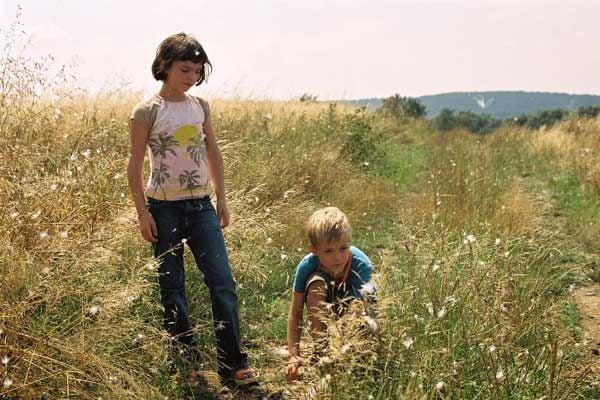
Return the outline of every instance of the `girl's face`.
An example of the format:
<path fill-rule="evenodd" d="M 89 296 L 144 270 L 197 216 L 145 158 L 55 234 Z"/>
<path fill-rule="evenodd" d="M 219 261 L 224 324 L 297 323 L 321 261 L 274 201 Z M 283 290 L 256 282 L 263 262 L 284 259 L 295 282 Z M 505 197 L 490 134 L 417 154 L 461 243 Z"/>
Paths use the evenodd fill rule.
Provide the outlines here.
<path fill-rule="evenodd" d="M 167 71 L 167 76 L 165 83 L 172 90 L 183 93 L 187 92 L 191 87 L 195 85 L 199 78 L 202 70 L 202 64 L 193 62 L 188 60 L 186 61 L 181 61 L 174 61 Z"/>

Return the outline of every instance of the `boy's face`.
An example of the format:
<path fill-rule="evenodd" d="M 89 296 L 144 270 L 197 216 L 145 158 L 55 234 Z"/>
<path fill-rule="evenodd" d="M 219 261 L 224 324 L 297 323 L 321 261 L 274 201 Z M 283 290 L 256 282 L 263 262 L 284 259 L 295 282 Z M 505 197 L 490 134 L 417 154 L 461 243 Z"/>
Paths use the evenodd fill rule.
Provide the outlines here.
<path fill-rule="evenodd" d="M 311 244 L 310 247 L 310 251 L 318 257 L 321 264 L 329 273 L 342 272 L 351 255 L 350 248 L 350 240 L 346 237 L 342 237 L 339 239 L 324 243 L 320 243 L 315 246 Z"/>
<path fill-rule="evenodd" d="M 178 60 L 173 62 L 171 66 L 167 71 L 167 77 L 165 82 L 174 89 L 183 92 L 187 92 L 191 87 L 195 85 L 199 78 L 202 70 L 202 63 L 195 63 L 191 61 L 182 61 Z"/>

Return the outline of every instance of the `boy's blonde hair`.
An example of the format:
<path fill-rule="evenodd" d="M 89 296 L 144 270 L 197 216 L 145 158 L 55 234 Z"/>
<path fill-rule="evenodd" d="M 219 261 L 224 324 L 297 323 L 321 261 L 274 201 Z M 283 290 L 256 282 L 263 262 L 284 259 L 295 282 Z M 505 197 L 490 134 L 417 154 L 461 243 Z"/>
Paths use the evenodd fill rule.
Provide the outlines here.
<path fill-rule="evenodd" d="M 327 207 L 315 211 L 310 217 L 307 223 L 306 228 L 310 241 L 313 246 L 317 246 L 318 244 L 327 243 L 344 237 L 351 241 L 351 227 L 348 218 L 341 210 L 336 207 Z"/>

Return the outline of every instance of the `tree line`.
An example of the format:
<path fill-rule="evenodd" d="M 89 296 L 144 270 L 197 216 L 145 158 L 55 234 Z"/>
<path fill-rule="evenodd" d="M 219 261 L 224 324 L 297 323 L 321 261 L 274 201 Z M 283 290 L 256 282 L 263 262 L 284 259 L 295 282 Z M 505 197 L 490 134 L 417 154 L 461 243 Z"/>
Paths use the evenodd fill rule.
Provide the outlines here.
<path fill-rule="evenodd" d="M 561 121 L 571 117 L 594 118 L 600 115 L 600 105 L 581 106 L 573 111 L 560 109 L 542 110 L 530 115 L 523 114 L 512 118 L 500 119 L 487 114 L 468 111 L 461 111 L 457 112 L 448 108 L 443 108 L 436 117 L 430 120 L 430 124 L 439 131 L 448 131 L 453 129 L 462 128 L 474 133 L 483 134 L 490 133 L 504 125 L 515 125 L 536 130 L 544 126 L 548 128 Z M 402 118 L 423 119 L 427 114 L 426 106 L 418 99 L 395 94 L 384 99 L 382 105 L 376 112 L 395 118 Z"/>

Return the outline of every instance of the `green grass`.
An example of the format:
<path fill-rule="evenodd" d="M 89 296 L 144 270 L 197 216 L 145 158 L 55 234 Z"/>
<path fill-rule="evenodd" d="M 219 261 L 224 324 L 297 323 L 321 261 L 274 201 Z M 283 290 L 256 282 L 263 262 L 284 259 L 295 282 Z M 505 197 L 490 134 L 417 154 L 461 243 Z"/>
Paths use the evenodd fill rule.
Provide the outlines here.
<path fill-rule="evenodd" d="M 517 134 L 480 137 L 459 132 L 437 134 L 421 121 L 399 121 L 337 106 L 258 102 L 215 103 L 212 113 L 225 158 L 229 201 L 235 218 L 225 233 L 238 288 L 244 345 L 253 364 L 261 370 L 267 389 L 288 390 L 282 374 L 285 362 L 272 351 L 286 343 L 286 322 L 295 265 L 308 250 L 302 224 L 314 209 L 331 204 L 344 209 L 353 224 L 353 241 L 374 260 L 377 283 L 380 331 L 378 337 L 362 337 L 361 319 L 341 319 L 331 337 L 332 359 L 306 371 L 306 378 L 291 395 L 314 390 L 316 399 L 405 398 L 556 399 L 586 398 L 597 389 L 582 370 L 586 360 L 573 335 L 580 323 L 576 309 L 564 296 L 569 284 L 578 279 L 570 266 L 584 261 L 555 234 L 546 230 L 542 222 L 521 210 L 527 199 L 506 203 L 518 181 L 529 179 L 528 191 L 544 187 L 546 176 L 558 176 L 551 184 L 557 206 L 577 225 L 597 218 L 598 208 L 583 185 L 565 170 L 560 174 L 527 147 L 529 137 Z M 125 121 L 131 105 L 116 103 L 106 111 L 86 103 L 75 103 L 52 128 L 62 136 L 48 134 L 39 149 L 2 167 L 0 199 L 8 212 L 0 213 L 0 278 L 3 289 L 0 295 L 0 356 L 10 354 L 9 366 L 0 372 L 12 378 L 20 398 L 34 398 L 44 391 L 55 397 L 130 399 L 179 398 L 210 398 L 220 389 L 217 384 L 194 390 L 183 383 L 182 373 L 170 368 L 154 270 L 149 268 L 150 248 L 138 236 L 135 220 L 123 174 L 128 152 L 126 125 L 110 121 Z M 201 274 L 187 253 L 187 290 L 204 369 L 215 369 L 215 354 L 209 296 Z M 507 203 L 525 228 L 518 230 L 505 221 L 500 207 Z M 86 131 L 99 135 L 89 157 L 80 156 L 85 147 L 81 139 Z M 12 134 L 3 139 L 33 149 L 36 141 Z M 311 338 L 305 333 L 303 341 L 310 346 Z M 40 232 L 50 233 L 42 242 Z M 68 229 L 67 239 L 58 235 Z"/>

